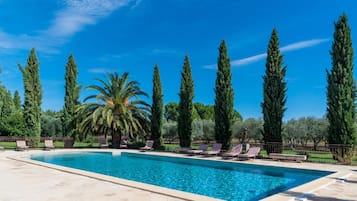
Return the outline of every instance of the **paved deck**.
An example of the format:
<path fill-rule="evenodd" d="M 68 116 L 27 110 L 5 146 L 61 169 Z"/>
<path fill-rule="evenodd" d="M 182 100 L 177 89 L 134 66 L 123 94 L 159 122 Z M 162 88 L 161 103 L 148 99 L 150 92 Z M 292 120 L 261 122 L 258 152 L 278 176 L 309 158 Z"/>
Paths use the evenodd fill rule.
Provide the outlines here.
<path fill-rule="evenodd" d="M 41 201 L 50 200 L 48 201 L 93 200 L 139 201 L 162 201 L 197 200 L 208 200 L 204 197 L 198 196 L 196 197 L 189 194 L 176 191 L 139 184 L 137 188 L 133 188 L 131 182 L 127 183 L 120 179 L 113 179 L 107 176 L 98 176 L 98 174 L 87 174 L 80 171 L 75 171 L 59 168 L 45 167 L 35 163 L 30 163 L 26 156 L 27 154 L 42 152 L 38 150 L 33 150 L 24 152 L 6 151 L 0 152 L 0 201 L 17 201 L 28 200 Z M 287 167 L 292 167 L 323 170 L 330 171 L 336 171 L 336 173 L 290 190 L 264 199 L 265 201 L 276 200 L 297 200 L 326 201 L 357 201 L 357 166 L 331 165 L 312 163 L 279 162 L 259 159 L 246 161 L 233 161 L 231 162 L 258 164 Z M 187 157 L 180 154 L 149 152 L 144 153 L 184 157 Z M 221 160 L 221 157 L 212 157 L 207 160 Z M 63 151 L 61 150 L 50 151 L 52 152 Z"/>

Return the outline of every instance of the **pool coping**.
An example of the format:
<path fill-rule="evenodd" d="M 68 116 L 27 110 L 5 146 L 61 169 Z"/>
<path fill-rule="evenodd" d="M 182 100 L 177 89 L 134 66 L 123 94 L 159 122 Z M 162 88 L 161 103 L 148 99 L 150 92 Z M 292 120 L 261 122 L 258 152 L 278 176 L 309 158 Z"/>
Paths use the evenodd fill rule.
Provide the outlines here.
<path fill-rule="evenodd" d="M 218 201 L 219 199 L 182 191 L 134 181 L 119 178 L 115 177 L 73 168 L 66 167 L 33 160 L 29 159 L 30 154 L 46 153 L 44 152 L 29 153 L 23 152 L 20 154 L 15 154 L 15 156 L 8 156 L 7 158 L 18 161 L 49 168 L 67 173 L 74 174 L 112 183 L 129 187 L 146 191 L 184 200 L 206 201 Z M 346 168 L 337 168 L 342 166 L 336 166 L 337 169 L 332 168 L 328 169 L 315 166 L 313 167 L 303 167 L 289 167 L 291 168 L 306 169 L 322 171 L 330 171 L 335 173 L 320 178 L 304 184 L 262 199 L 264 201 L 294 200 L 297 198 L 303 198 L 312 194 L 313 192 L 333 183 L 339 178 L 347 178 L 352 173 Z M 69 152 L 110 152 L 114 155 L 124 152 L 148 155 L 152 155 L 194 159 L 203 160 L 222 161 L 216 157 L 194 157 L 168 152 L 140 152 L 137 150 L 127 150 L 105 149 L 71 149 L 67 150 L 58 150 L 47 152 L 53 154 Z M 250 164 L 267 166 L 286 167 L 290 168 L 285 164 L 278 162 L 268 165 L 262 163 L 262 160 L 258 159 L 254 160 L 245 161 L 225 160 L 222 162 L 237 163 Z M 292 164 L 296 165 L 298 164 L 292 163 Z"/>
<path fill-rule="evenodd" d="M 130 180 L 123 179 L 115 177 L 78 169 L 66 167 L 58 165 L 48 163 L 29 159 L 30 153 L 28 154 L 23 154 L 20 156 L 8 156 L 7 158 L 18 161 L 23 162 L 30 164 L 48 168 L 72 174 L 83 176 L 94 179 L 115 184 L 146 191 L 171 197 L 189 201 L 223 201 L 219 199 L 206 196 L 177 190 L 158 186 Z M 54 152 L 47 152 L 51 154 L 77 152 L 110 152 L 113 154 L 120 154 L 121 152 L 113 150 L 61 150 Z"/>

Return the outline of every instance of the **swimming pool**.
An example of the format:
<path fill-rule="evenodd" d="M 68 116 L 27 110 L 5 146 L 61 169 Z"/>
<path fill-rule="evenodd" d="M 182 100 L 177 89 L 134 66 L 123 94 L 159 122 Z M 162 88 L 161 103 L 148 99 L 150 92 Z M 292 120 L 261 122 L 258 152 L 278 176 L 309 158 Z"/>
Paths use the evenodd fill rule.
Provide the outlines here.
<path fill-rule="evenodd" d="M 144 154 L 128 153 L 124 152 L 120 155 L 114 155 L 108 152 L 81 152 L 79 153 L 50 154 L 32 155 L 30 159 L 49 163 L 103 174 L 121 178 L 155 185 L 188 192 L 226 200 L 258 200 L 266 197 L 289 189 L 332 173 L 332 172 L 285 168 L 235 163 L 219 161 L 204 160 L 198 159 L 148 155 Z"/>

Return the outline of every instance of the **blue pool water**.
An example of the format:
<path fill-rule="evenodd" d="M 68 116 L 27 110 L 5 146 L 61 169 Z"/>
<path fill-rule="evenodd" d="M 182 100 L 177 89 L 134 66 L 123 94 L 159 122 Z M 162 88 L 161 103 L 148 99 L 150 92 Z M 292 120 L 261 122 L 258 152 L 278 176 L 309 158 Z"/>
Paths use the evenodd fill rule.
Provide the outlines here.
<path fill-rule="evenodd" d="M 126 179 L 184 191 L 208 196 L 221 199 L 236 201 L 240 200 L 245 201 L 258 200 L 277 193 L 305 183 L 332 173 L 328 172 L 266 166 L 251 165 L 217 161 L 213 161 L 194 159 L 188 159 L 173 157 L 156 156 L 130 153 L 123 153 L 120 155 L 113 155 L 107 152 L 83 152 L 79 153 L 53 154 L 31 155 L 31 159 L 58 165 L 85 170 Z"/>

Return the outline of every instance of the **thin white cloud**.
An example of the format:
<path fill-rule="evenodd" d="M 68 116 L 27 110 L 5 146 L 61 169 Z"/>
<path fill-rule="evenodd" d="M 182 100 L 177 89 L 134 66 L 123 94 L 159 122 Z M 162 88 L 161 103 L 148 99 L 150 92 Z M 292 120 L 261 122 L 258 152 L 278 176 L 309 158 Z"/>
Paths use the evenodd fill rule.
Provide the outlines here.
<path fill-rule="evenodd" d="M 13 35 L 0 31 L 0 49 L 5 50 L 3 49 L 10 50 L 28 50 L 34 47 L 38 50 L 41 51 L 52 54 L 54 53 L 58 53 L 58 51 L 55 47 L 63 43 L 60 43 L 60 39 L 52 38 L 52 37 L 36 36 L 30 36 L 25 34 L 19 35 Z"/>
<path fill-rule="evenodd" d="M 318 45 L 322 43 L 328 42 L 331 39 L 325 38 L 321 39 L 315 39 L 303 41 L 298 42 L 287 45 L 280 48 L 280 49 L 282 52 L 286 52 L 298 50 L 314 46 Z M 234 67 L 242 66 L 257 62 L 266 58 L 267 54 L 266 53 L 262 53 L 256 55 L 241 59 L 239 59 L 231 61 L 231 66 Z M 215 64 L 209 64 L 211 65 L 207 65 L 203 66 L 203 68 L 210 69 L 217 69 L 217 65 Z"/>
<path fill-rule="evenodd" d="M 304 41 L 293 43 L 280 48 L 281 51 L 284 52 L 292 51 L 301 49 L 318 45 L 319 44 L 326 42 L 330 41 L 329 40 L 328 38 L 323 38 L 325 39 L 315 39 Z"/>
<path fill-rule="evenodd" d="M 146 52 L 148 53 L 146 54 L 151 55 L 156 55 L 154 56 L 158 55 L 162 56 L 163 55 L 175 55 L 179 53 L 180 52 L 174 49 L 165 49 L 155 48 Z"/>
<path fill-rule="evenodd" d="M 208 69 L 217 69 L 217 64 L 212 64 L 208 65 L 204 65 L 203 68 Z"/>
<path fill-rule="evenodd" d="M 114 11 L 119 8 L 125 6 L 129 4 L 130 0 L 67 0 L 65 3 L 66 7 L 58 12 L 57 12 L 56 16 L 51 25 L 45 32 L 49 35 L 56 37 L 65 37 L 70 36 L 80 31 L 87 25 L 91 25 L 96 23 L 100 19 L 110 15 Z"/>
<path fill-rule="evenodd" d="M 261 53 L 263 54 L 260 54 L 249 57 L 243 59 L 235 60 L 231 61 L 231 65 L 234 66 L 238 66 L 247 65 L 247 64 L 256 62 L 265 58 L 266 58 L 267 54 L 265 53 Z"/>
<path fill-rule="evenodd" d="M 128 5 L 132 2 L 137 3 L 136 0 L 65 0 L 63 8 L 55 13 L 55 18 L 51 21 L 50 26 L 43 30 L 39 30 L 37 35 L 30 35 L 24 34 L 18 35 L 14 35 L 0 31 L 0 48 L 5 49 L 14 49 L 27 50 L 35 46 L 39 51 L 43 51 L 47 53 L 56 53 L 58 52 L 57 48 L 64 44 L 75 34 L 83 30 L 87 26 L 96 24 L 99 20 L 108 16 L 116 10 L 120 8 Z"/>
<path fill-rule="evenodd" d="M 171 48 L 165 48 L 167 49 L 161 48 L 138 48 L 133 51 L 129 52 L 127 51 L 124 53 L 106 54 L 101 56 L 97 58 L 98 61 L 103 62 L 111 62 L 109 63 L 117 62 L 123 59 L 126 59 L 130 57 L 133 57 L 133 55 L 139 55 L 158 56 L 167 56 L 182 55 L 182 54 L 179 50 Z"/>
<path fill-rule="evenodd" d="M 9 49 L 7 48 L 12 48 L 13 46 L 14 45 L 10 42 L 9 41 L 9 35 L 4 32 L 3 33 L 0 29 L 0 47 L 6 48 Z"/>
<path fill-rule="evenodd" d="M 90 73 L 97 74 L 105 74 L 111 71 L 110 69 L 104 68 L 90 68 L 92 69 L 88 69 L 89 74 Z"/>
<path fill-rule="evenodd" d="M 117 61 L 124 58 L 129 56 L 129 54 L 127 53 L 123 53 L 125 54 L 107 54 L 102 56 L 98 58 L 98 61 L 105 62 L 112 62 L 114 61 L 112 60 Z"/>

